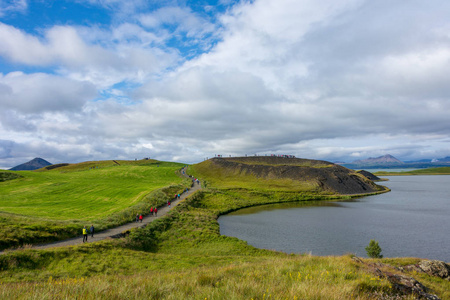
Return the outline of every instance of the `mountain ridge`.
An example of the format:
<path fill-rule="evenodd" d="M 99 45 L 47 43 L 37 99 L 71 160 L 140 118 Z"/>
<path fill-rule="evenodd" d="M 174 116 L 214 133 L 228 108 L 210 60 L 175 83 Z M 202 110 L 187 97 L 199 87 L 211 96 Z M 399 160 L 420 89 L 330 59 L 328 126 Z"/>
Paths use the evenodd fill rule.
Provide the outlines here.
<path fill-rule="evenodd" d="M 10 170 L 15 171 L 32 170 L 36 170 L 47 166 L 52 165 L 52 164 L 44 159 L 36 157 L 36 158 L 33 159 L 25 163 L 21 164 L 9 169 Z"/>
<path fill-rule="evenodd" d="M 403 164 L 405 163 L 401 161 L 393 156 L 389 154 L 388 154 L 381 156 L 373 158 L 373 157 L 367 158 L 369 159 L 359 160 L 353 161 L 352 164 Z"/>

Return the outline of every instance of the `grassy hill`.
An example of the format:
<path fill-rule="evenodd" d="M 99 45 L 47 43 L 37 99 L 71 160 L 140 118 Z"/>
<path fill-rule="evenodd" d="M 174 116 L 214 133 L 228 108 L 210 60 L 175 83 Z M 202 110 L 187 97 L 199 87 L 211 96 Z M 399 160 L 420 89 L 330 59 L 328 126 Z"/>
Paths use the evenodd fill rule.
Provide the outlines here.
<path fill-rule="evenodd" d="M 231 180 L 219 181 L 217 173 L 205 174 L 209 176 L 208 188 L 198 192 L 175 207 L 167 215 L 152 222 L 147 227 L 133 230 L 127 238 L 77 246 L 44 250 L 25 249 L 0 255 L 0 299 L 65 299 L 69 298 L 92 299 L 296 299 L 414 299 L 413 295 L 404 298 L 387 279 L 375 275 L 368 265 L 355 262 L 350 255 L 339 257 L 316 257 L 300 254 L 288 254 L 255 248 L 235 238 L 221 236 L 217 219 L 220 214 L 246 206 L 285 201 L 298 201 L 327 199 L 341 197 L 334 193 L 321 193 L 316 190 L 290 190 L 285 186 L 277 186 L 283 181 L 263 189 L 256 183 L 259 179 L 249 180 L 247 186 L 230 184 Z M 450 299 L 450 282 L 421 274 L 415 274 L 416 278 L 429 287 L 443 299 Z M 367 260 L 371 262 L 400 266 L 417 263 L 420 259 L 407 258 L 399 259 Z M 210 168 L 202 169 L 207 164 L 189 166 L 190 171 L 197 176 Z M 383 270 L 400 273 L 399 269 L 383 266 Z"/>
<path fill-rule="evenodd" d="M 51 237 L 56 240 L 78 235 L 80 223 L 95 223 L 99 230 L 111 227 L 132 220 L 137 211 L 147 210 L 152 205 L 165 202 L 168 198 L 162 190 L 171 195 L 183 188 L 181 177 L 175 172 L 184 165 L 177 163 L 160 162 L 152 160 L 140 161 L 109 161 L 87 162 L 76 164 L 65 164 L 58 167 L 51 166 L 34 171 L 20 171 L 13 173 L 20 177 L 13 180 L 0 182 L 0 248 L 38 242 L 42 242 Z"/>
<path fill-rule="evenodd" d="M 312 160 L 293 158 L 269 157 L 238 157 L 236 158 L 217 158 L 211 159 L 191 167 L 192 172 L 197 176 L 203 178 L 210 184 L 215 187 L 220 189 L 241 188 L 258 190 L 263 191 L 286 191 L 299 193 L 340 195 L 345 194 L 351 195 L 373 193 L 384 189 L 378 186 L 364 176 L 358 173 L 343 167 L 324 161 Z"/>

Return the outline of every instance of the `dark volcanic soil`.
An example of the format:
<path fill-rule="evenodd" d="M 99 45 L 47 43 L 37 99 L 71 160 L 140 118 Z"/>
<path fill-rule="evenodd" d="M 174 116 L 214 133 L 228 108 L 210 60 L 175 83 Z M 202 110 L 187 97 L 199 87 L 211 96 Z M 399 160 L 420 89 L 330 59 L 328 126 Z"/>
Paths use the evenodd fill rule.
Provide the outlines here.
<path fill-rule="evenodd" d="M 215 158 L 211 159 L 212 165 L 219 168 L 230 168 L 239 174 L 246 175 L 253 175 L 259 178 L 270 179 L 289 179 L 301 181 L 314 182 L 319 186 L 319 190 L 341 194 L 349 195 L 371 193 L 378 191 L 383 188 L 378 186 L 372 181 L 347 168 L 325 161 L 291 158 L 259 156 L 253 157 L 221 158 Z"/>
<path fill-rule="evenodd" d="M 373 174 L 370 172 L 364 170 L 360 170 L 356 172 L 360 174 L 361 174 L 367 178 L 373 181 L 380 181 L 381 179 L 377 176 Z"/>

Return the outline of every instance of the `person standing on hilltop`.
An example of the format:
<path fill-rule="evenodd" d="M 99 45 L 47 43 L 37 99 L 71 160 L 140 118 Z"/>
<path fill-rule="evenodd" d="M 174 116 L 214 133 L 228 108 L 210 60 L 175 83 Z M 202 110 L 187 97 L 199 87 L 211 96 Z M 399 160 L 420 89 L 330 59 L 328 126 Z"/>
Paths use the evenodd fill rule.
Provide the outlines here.
<path fill-rule="evenodd" d="M 87 242 L 88 238 L 88 231 L 86 227 L 87 226 L 84 226 L 82 231 L 83 235 L 83 243 Z"/>

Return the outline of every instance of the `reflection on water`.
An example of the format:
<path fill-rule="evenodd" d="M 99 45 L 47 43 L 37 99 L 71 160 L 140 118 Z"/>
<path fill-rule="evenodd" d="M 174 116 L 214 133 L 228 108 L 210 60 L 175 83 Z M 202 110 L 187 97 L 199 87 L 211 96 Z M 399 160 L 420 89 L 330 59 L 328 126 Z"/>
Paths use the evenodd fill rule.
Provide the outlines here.
<path fill-rule="evenodd" d="M 257 247 L 282 251 L 289 253 L 311 253 L 315 255 L 341 255 L 347 253 L 353 253 L 359 256 L 366 256 L 365 249 L 371 239 L 378 240 L 386 257 L 409 256 L 450 261 L 450 230 L 450 176 L 392 176 L 389 181 L 381 183 L 392 189 L 390 193 L 366 197 L 344 202 L 316 202 L 278 204 L 247 208 L 218 218 L 222 234 L 237 237 Z"/>

